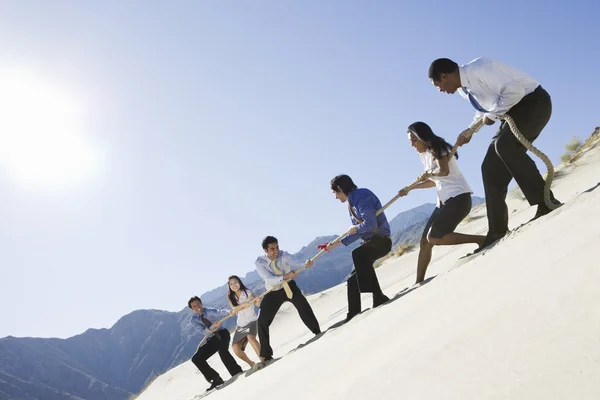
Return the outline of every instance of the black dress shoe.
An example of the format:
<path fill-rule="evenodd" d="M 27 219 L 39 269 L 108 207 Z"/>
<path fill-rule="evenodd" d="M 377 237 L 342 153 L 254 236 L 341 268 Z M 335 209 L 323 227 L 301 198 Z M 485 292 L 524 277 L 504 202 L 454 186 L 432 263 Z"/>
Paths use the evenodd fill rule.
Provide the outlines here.
<path fill-rule="evenodd" d="M 495 244 L 498 240 L 502 239 L 506 234 L 506 233 L 502 234 L 490 233 L 488 233 L 484 241 L 483 245 L 482 245 L 474 251 L 474 254 L 480 252 L 485 249 L 490 247 Z"/>
<path fill-rule="evenodd" d="M 554 198 L 554 196 L 551 196 L 551 202 L 555 205 L 554 209 L 551 209 L 543 202 L 539 204 L 538 205 L 535 216 L 534 216 L 529 222 L 533 221 L 547 214 L 548 214 L 555 209 L 559 207 L 563 205 L 564 204 Z"/>
<path fill-rule="evenodd" d="M 344 323 L 347 323 L 348 322 L 357 315 L 359 314 L 357 313 L 348 313 L 345 320 L 344 319 Z"/>
<path fill-rule="evenodd" d="M 224 382 L 221 377 L 218 377 L 212 380 L 214 381 L 211 382 L 211 386 L 206 390 L 207 392 L 212 390 L 225 383 Z"/>
<path fill-rule="evenodd" d="M 373 308 L 375 308 L 388 302 L 389 301 L 390 301 L 389 297 L 388 297 L 382 293 L 376 297 L 373 298 Z"/>

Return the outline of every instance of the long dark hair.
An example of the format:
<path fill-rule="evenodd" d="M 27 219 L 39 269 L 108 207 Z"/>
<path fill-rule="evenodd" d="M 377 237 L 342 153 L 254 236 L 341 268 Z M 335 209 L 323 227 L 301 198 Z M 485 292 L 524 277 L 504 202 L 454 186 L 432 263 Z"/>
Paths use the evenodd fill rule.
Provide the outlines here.
<path fill-rule="evenodd" d="M 434 155 L 438 159 L 448 155 L 452 151 L 452 146 L 442 138 L 434 134 L 431 128 L 426 123 L 418 121 L 408 126 L 408 131 L 412 133 L 425 143 L 427 147 Z M 456 159 L 458 159 L 458 151 L 455 154 Z"/>
<path fill-rule="evenodd" d="M 228 297 L 233 306 L 237 306 L 238 304 L 238 300 L 235 292 L 231 290 L 229 283 L 230 279 L 235 279 L 239 282 L 240 286 L 240 290 L 244 291 L 247 295 L 250 290 L 247 288 L 239 277 L 235 275 L 233 275 L 228 278 L 227 283 L 228 281 Z"/>

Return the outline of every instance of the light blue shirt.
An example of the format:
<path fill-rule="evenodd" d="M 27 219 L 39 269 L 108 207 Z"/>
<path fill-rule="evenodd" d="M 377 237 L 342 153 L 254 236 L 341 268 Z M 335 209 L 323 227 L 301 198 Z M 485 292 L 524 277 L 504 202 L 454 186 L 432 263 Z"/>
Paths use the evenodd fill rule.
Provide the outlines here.
<path fill-rule="evenodd" d="M 210 337 L 215 334 L 208 330 L 213 326 L 215 322 L 223 318 L 228 315 L 229 311 L 228 310 L 212 308 L 213 307 L 203 307 L 203 316 L 207 319 L 212 323 L 211 327 L 206 327 L 201 318 L 197 313 L 193 312 L 193 313 L 190 319 L 191 325 L 199 331 L 202 335 Z"/>

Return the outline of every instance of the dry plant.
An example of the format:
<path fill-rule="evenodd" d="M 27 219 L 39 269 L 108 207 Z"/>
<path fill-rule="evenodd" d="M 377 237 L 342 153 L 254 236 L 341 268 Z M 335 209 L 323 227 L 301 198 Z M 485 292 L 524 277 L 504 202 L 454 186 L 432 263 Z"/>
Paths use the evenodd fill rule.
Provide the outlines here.
<path fill-rule="evenodd" d="M 393 255 L 393 252 L 390 252 L 385 256 L 379 259 L 377 259 L 373 265 L 375 270 L 376 269 L 379 268 L 381 265 Z"/>
<path fill-rule="evenodd" d="M 466 216 L 461 222 L 461 224 L 467 224 L 473 221 L 473 218 L 470 213 L 469 215 Z"/>
<path fill-rule="evenodd" d="M 571 164 L 575 159 L 580 149 L 582 148 L 583 144 L 577 136 L 573 136 L 570 142 L 565 145 L 566 152 L 560 158 L 561 162 L 565 164 Z"/>
<path fill-rule="evenodd" d="M 510 191 L 510 194 L 515 198 L 519 200 L 524 201 L 526 200 L 526 198 L 519 186 L 516 187 Z"/>
<path fill-rule="evenodd" d="M 400 243 L 385 256 L 375 261 L 374 266 L 375 270 L 379 267 L 387 260 L 391 258 L 396 258 L 413 249 L 415 244 L 407 243 Z"/>
<path fill-rule="evenodd" d="M 572 158 L 571 163 L 575 161 L 580 157 L 587 151 L 595 147 L 600 141 L 600 127 L 597 127 L 587 139 L 577 149 L 574 153 Z M 565 146 L 566 147 L 569 145 Z"/>
<path fill-rule="evenodd" d="M 405 253 L 410 251 L 414 248 L 414 244 L 408 243 L 404 243 L 402 244 L 398 244 L 394 250 L 393 249 L 393 253 L 395 257 L 399 257 L 403 255 Z"/>

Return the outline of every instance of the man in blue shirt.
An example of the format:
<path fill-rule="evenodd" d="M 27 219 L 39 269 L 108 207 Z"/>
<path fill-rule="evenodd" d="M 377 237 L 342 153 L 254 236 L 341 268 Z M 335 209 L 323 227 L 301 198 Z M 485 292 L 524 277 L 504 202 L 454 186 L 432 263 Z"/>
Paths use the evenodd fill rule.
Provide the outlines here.
<path fill-rule="evenodd" d="M 201 300 L 198 296 L 194 296 L 188 302 L 188 307 L 195 313 L 191 316 L 190 323 L 207 338 L 203 345 L 199 346 L 195 354 L 192 358 L 192 361 L 211 385 L 206 391 L 212 390 L 224 383 L 223 379 L 220 376 L 206 361 L 217 352 L 228 371 L 232 377 L 244 371 L 242 369 L 228 350 L 229 346 L 230 335 L 228 330 L 220 328 L 219 320 L 228 315 L 228 311 L 208 307 L 204 307 Z"/>
<path fill-rule="evenodd" d="M 376 213 L 382 206 L 381 202 L 373 192 L 365 188 L 358 188 L 348 175 L 340 175 L 333 178 L 331 182 L 331 188 L 336 198 L 343 203 L 347 202 L 352 225 L 341 242 L 333 244 L 328 243 L 326 249 L 331 250 L 341 243 L 346 246 L 360 239 L 364 240 L 362 244 L 351 252 L 354 264 L 354 269 L 347 281 L 348 311 L 346 322 L 361 312 L 361 293 L 373 292 L 373 308 L 378 307 L 390 300 L 382 291 L 374 267 L 374 261 L 387 255 L 391 250 L 392 246 L 390 226 L 384 212 L 377 216 Z"/>

